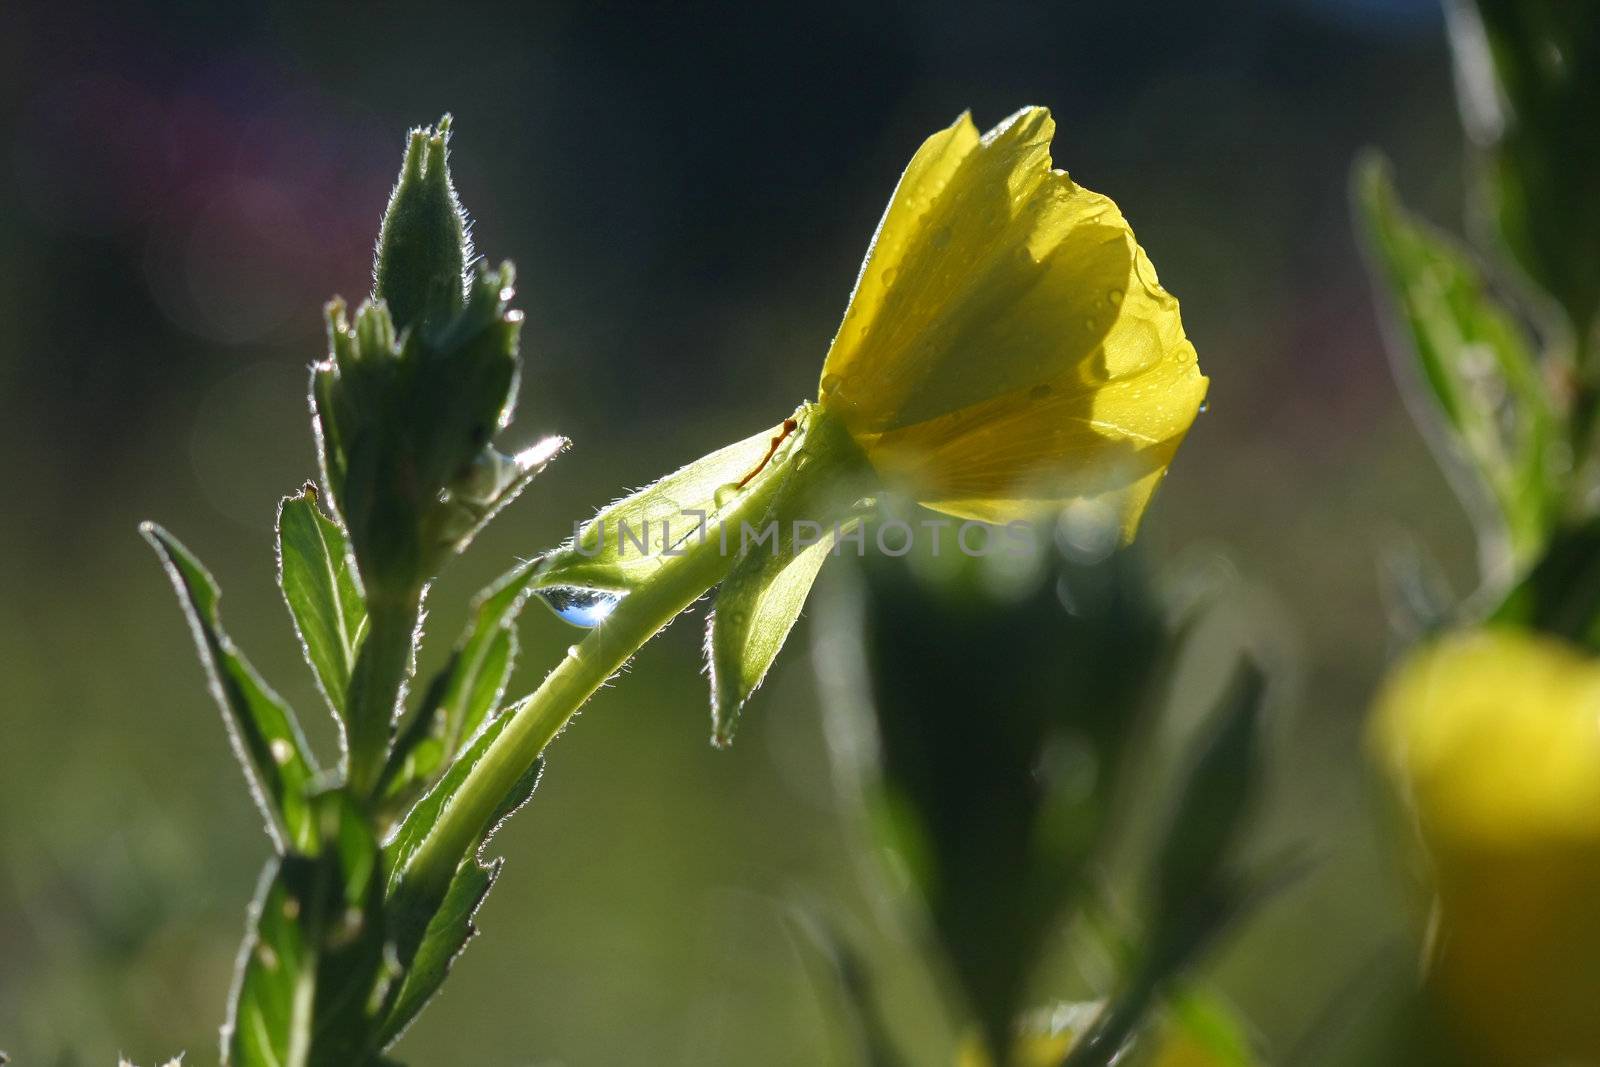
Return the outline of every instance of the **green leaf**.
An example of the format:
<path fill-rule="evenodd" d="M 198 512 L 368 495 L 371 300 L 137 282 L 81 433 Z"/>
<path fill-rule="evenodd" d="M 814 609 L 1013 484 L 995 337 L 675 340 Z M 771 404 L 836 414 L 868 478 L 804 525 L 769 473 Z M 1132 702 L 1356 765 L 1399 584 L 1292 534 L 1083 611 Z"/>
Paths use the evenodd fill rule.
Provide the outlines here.
<path fill-rule="evenodd" d="M 388 898 L 392 900 L 404 892 L 406 866 L 433 828 L 472 768 L 505 726 L 509 717 L 501 716 L 487 725 L 471 742 L 438 782 L 412 808 L 384 846 L 383 856 Z"/>
<path fill-rule="evenodd" d="M 426 925 L 410 959 L 400 990 L 382 1028 L 380 1042 L 385 1047 L 397 1040 L 441 986 L 457 958 L 477 932 L 473 918 L 504 867 L 504 857 L 485 858 L 484 853 L 500 825 L 531 798 L 542 773 L 543 764 L 540 760 L 522 777 L 491 819 L 489 827 L 470 854 L 463 858 L 443 898 Z M 406 949 L 406 931 L 400 930 L 400 949 Z"/>
<path fill-rule="evenodd" d="M 804 426 L 788 430 L 781 424 L 718 450 L 608 506 L 576 532 L 574 539 L 547 557 L 541 569 L 540 585 L 626 591 L 648 578 L 663 565 L 663 557 L 681 550 L 680 546 L 714 535 L 717 514 L 754 489 L 758 482 L 776 476 L 804 441 Z"/>
<path fill-rule="evenodd" d="M 475 642 L 462 650 L 462 668 L 453 672 L 444 705 L 449 726 L 446 742 L 447 757 L 452 754 L 462 739 L 469 738 L 498 710 L 513 668 L 518 647 L 516 632 L 510 625 L 502 625 L 488 632 L 480 644 Z"/>
<path fill-rule="evenodd" d="M 1564 427 L 1546 390 L 1532 343 L 1509 312 L 1496 300 L 1469 255 L 1454 242 L 1408 215 L 1399 205 L 1385 165 L 1374 158 L 1357 167 L 1357 208 L 1364 222 L 1376 274 L 1391 300 L 1405 345 L 1402 361 L 1413 361 L 1426 392 L 1410 391 L 1425 408 L 1415 413 L 1447 432 L 1446 461 L 1473 470 L 1493 503 L 1515 564 L 1524 564 L 1537 555 L 1554 520 L 1569 457 L 1563 458 Z"/>
<path fill-rule="evenodd" d="M 319 773 L 293 712 L 266 684 L 236 649 L 221 627 L 218 605 L 220 594 L 211 576 L 178 541 L 155 523 L 143 523 L 140 530 L 160 557 L 188 618 L 214 696 L 223 714 L 231 741 L 266 820 L 267 830 L 279 852 L 310 847 L 314 833 L 307 795 Z"/>
<path fill-rule="evenodd" d="M 465 739 L 472 737 L 498 707 L 513 666 L 516 652 L 515 622 L 525 604 L 537 573 L 537 560 L 517 566 L 478 595 L 472 604 L 472 618 L 458 646 L 441 702 L 447 756 L 454 753 Z"/>
<path fill-rule="evenodd" d="M 378 1012 L 392 982 L 391 965 L 386 961 L 378 849 L 361 808 L 340 790 L 316 798 L 318 847 L 313 855 L 286 855 L 270 865 L 252 909 L 251 930 L 242 949 L 228 1021 L 223 1028 L 224 1063 L 233 1067 L 348 1067 L 369 1062 L 376 1047 Z"/>
<path fill-rule="evenodd" d="M 518 565 L 473 599 L 470 622 L 445 667 L 431 681 L 422 704 L 394 748 L 385 776 L 385 796 L 405 795 L 407 788 L 428 778 L 497 711 L 515 661 L 517 649 L 515 623 L 537 578 L 538 560 Z"/>
<path fill-rule="evenodd" d="M 291 874 L 284 869 L 284 861 L 276 859 L 268 866 L 251 909 L 251 929 L 242 951 L 229 1017 L 223 1028 L 224 1063 L 239 1067 L 265 1066 L 304 1067 L 309 1058 L 314 972 L 298 918 L 302 904 L 290 889 Z M 291 856 L 291 864 L 297 868 L 307 861 Z"/>
<path fill-rule="evenodd" d="M 503 858 L 484 865 L 473 858 L 463 862 L 437 911 L 427 926 L 412 962 L 403 979 L 398 997 L 381 1031 L 381 1042 L 385 1047 L 400 1037 L 442 985 L 454 961 L 477 932 L 473 918 L 500 873 Z"/>
<path fill-rule="evenodd" d="M 366 608 L 343 529 L 319 510 L 316 489 L 308 483 L 299 495 L 285 498 L 280 507 L 278 521 L 279 559 L 279 583 L 301 641 L 302 648 L 332 711 L 344 723 L 350 677 L 367 624 Z"/>
<path fill-rule="evenodd" d="M 713 722 L 713 743 L 720 747 L 730 744 L 741 710 L 764 679 L 803 608 L 818 573 L 848 522 L 820 510 L 798 507 L 781 497 L 771 511 L 778 530 L 770 545 L 751 545 L 716 593 L 715 608 L 708 621 L 707 646 Z"/>
<path fill-rule="evenodd" d="M 1191 901 L 1219 883 L 1261 786 L 1260 720 L 1266 677 L 1251 658 L 1240 660 L 1213 713 L 1211 730 L 1186 774 L 1155 864 L 1157 907 L 1163 921 L 1182 922 Z"/>
<path fill-rule="evenodd" d="M 436 784 L 414 806 L 385 845 L 382 856 L 390 930 L 402 964 L 407 966 L 423 940 L 425 932 L 449 895 L 450 885 L 412 877 L 409 863 L 431 834 L 471 771 L 511 719 L 504 714 L 484 726 Z M 457 866 L 451 879 L 460 878 L 460 864 L 470 861 L 499 824 L 530 797 L 542 770 L 542 761 L 536 761 L 514 786 L 495 813 L 485 822 L 473 844 L 453 859 Z"/>

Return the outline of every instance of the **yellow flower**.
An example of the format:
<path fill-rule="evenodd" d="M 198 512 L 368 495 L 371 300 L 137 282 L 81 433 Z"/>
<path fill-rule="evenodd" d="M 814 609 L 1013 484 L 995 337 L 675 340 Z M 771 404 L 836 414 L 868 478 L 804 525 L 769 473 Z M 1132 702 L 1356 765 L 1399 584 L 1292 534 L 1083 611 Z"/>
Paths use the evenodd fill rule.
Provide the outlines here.
<path fill-rule="evenodd" d="M 1161 287 L 1151 264 L 1115 204 L 1051 168 L 1052 117 L 1045 108 L 1026 108 L 981 137 L 967 114 L 923 143 L 900 180 L 863 264 L 845 319 L 827 355 L 820 384 L 821 406 L 844 423 L 880 474 L 909 488 L 923 504 L 960 517 L 1004 523 L 1075 500 L 1094 500 L 1128 537 L 1202 403 L 1207 385 L 1181 325 L 1177 301 Z"/>
<path fill-rule="evenodd" d="M 1027 1019 L 1011 1050 L 1011 1067 L 1059 1067 L 1102 1006 L 1100 1001 L 1061 1005 L 1051 1012 L 1035 1013 Z M 1235 1067 L 1249 1062 L 1243 1050 L 1220 1049 L 1201 1040 L 1181 1026 L 1169 1020 L 1161 1025 L 1140 1044 L 1147 1052 L 1141 1061 L 1149 1067 Z M 992 1059 L 976 1034 L 969 1036 L 956 1051 L 956 1067 L 992 1067 Z"/>
<path fill-rule="evenodd" d="M 1019 1036 L 1011 1053 L 1013 1067 L 1058 1067 L 1072 1047 L 1073 1035 L 1070 1031 L 1052 1035 L 1029 1035 Z M 979 1038 L 973 1037 L 964 1042 L 957 1052 L 956 1067 L 993 1067 L 992 1060 Z"/>
<path fill-rule="evenodd" d="M 1600 1062 L 1600 831 L 1600 663 L 1555 640 L 1504 629 L 1456 635 L 1418 653 L 1398 669 L 1380 697 L 1370 736 L 1377 756 L 1399 793 L 1408 800 L 1431 865 L 1437 902 L 1437 931 L 1428 981 L 1458 1035 L 1488 1063 Z"/>

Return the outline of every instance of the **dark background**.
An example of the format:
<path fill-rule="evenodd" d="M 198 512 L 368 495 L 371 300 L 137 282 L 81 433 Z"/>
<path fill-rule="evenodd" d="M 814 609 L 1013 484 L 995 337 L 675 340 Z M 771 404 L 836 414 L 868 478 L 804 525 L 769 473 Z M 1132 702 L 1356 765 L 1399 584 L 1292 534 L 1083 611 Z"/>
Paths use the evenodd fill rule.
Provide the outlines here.
<path fill-rule="evenodd" d="M 1359 767 L 1359 725 L 1388 642 L 1376 560 L 1417 533 L 1459 579 L 1469 573 L 1468 531 L 1392 388 L 1346 204 L 1350 161 L 1367 144 L 1391 153 L 1410 201 L 1457 227 L 1461 156 L 1442 21 L 1431 0 L 1236 0 L 1213 4 L 638 6 L 625 4 L 260 6 L 59 3 L 0 7 L 0 998 L 0 1043 L 22 1067 L 165 1057 L 211 1063 L 242 914 L 266 849 L 164 578 L 134 528 L 158 517 L 217 573 L 232 634 L 307 719 L 316 699 L 273 584 L 270 522 L 276 500 L 314 471 L 303 392 L 306 365 L 321 352 L 321 302 L 368 289 L 371 244 L 408 126 L 455 114 L 454 173 L 484 254 L 518 263 L 527 368 L 512 446 L 559 429 L 578 443 L 435 589 L 431 657 L 458 631 L 465 596 L 515 558 L 546 548 L 617 493 L 780 418 L 811 391 L 871 232 L 902 166 L 923 138 L 969 107 L 983 128 L 1032 102 L 1054 109 L 1057 165 L 1120 203 L 1183 309 L 1212 394 L 1149 519 L 1144 540 L 1154 564 L 1224 577 L 1223 630 L 1265 635 L 1279 665 L 1277 791 L 1267 836 L 1314 842 L 1321 865 L 1217 960 L 1213 976 L 1281 1056 L 1402 920 Z M 464 1062 L 449 1050 L 470 1034 L 472 1064 L 812 1064 L 831 1062 L 827 1020 L 780 918 L 795 892 L 841 902 L 867 930 L 883 930 L 881 900 L 830 783 L 802 627 L 730 753 L 710 750 L 695 623 L 680 623 L 561 739 L 539 798 L 499 839 L 511 862 L 458 974 L 401 1047 L 417 1063 Z M 879 934 L 889 1007 L 913 1048 L 938 1048 L 943 1025 L 906 944 Z M 573 633 L 533 611 L 515 689 L 533 686 Z M 1069 968 L 1040 997 L 1081 993 Z"/>

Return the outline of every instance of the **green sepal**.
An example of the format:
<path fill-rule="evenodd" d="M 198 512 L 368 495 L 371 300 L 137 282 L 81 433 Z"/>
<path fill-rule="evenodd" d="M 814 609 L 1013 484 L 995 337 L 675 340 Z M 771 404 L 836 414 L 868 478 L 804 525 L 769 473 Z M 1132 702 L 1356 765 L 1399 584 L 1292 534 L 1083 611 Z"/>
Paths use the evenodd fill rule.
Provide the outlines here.
<path fill-rule="evenodd" d="M 302 650 L 335 717 L 343 726 L 351 673 L 367 628 L 366 604 L 343 528 L 320 511 L 317 489 L 308 483 L 299 494 L 283 499 L 277 520 L 279 584 L 301 642 Z"/>
<path fill-rule="evenodd" d="M 792 429 L 785 424 L 763 431 L 711 453 L 640 490 L 607 506 L 575 532 L 574 538 L 547 556 L 540 567 L 539 584 L 625 592 L 650 578 L 668 559 L 710 539 L 720 539 L 719 521 L 738 510 L 745 501 L 787 470 L 787 461 L 802 449 L 807 432 L 804 407 L 796 415 Z"/>
<path fill-rule="evenodd" d="M 804 607 L 816 577 L 841 536 L 860 523 L 859 509 L 845 488 L 864 459 L 842 426 L 817 407 L 809 412 L 807 432 L 792 460 L 772 475 L 784 480 L 758 530 L 748 538 L 743 527 L 729 537 L 738 539 L 728 547 L 741 553 L 738 563 L 718 588 L 707 628 L 706 651 L 711 692 L 713 743 L 720 748 L 730 744 L 742 709 L 764 679 Z"/>
<path fill-rule="evenodd" d="M 265 820 L 268 833 L 279 853 L 310 848 L 315 838 L 309 795 L 320 773 L 293 712 L 266 684 L 235 647 L 221 626 L 219 607 L 220 593 L 212 577 L 178 540 L 155 523 L 142 523 L 141 532 L 155 549 L 172 582 L 187 617 L 214 696 L 228 728 L 228 735 Z"/>
<path fill-rule="evenodd" d="M 719 589 L 714 612 L 708 618 L 706 643 L 710 682 L 714 745 L 722 748 L 731 743 L 742 709 L 762 682 L 804 607 L 814 581 L 835 543 L 841 527 L 825 529 L 819 542 L 797 546 L 792 535 L 783 538 L 776 553 L 755 550 L 745 555 Z"/>

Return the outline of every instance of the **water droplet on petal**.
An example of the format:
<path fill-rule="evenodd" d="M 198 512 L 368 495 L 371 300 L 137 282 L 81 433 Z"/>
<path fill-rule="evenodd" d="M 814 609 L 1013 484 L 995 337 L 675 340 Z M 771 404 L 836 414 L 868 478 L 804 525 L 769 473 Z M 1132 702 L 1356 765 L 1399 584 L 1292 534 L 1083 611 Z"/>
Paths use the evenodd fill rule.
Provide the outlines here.
<path fill-rule="evenodd" d="M 895 267 L 889 267 L 884 272 L 882 276 L 882 284 L 887 287 L 892 284 L 896 277 L 897 271 Z"/>
<path fill-rule="evenodd" d="M 541 590 L 537 593 L 559 617 L 570 624 L 586 628 L 597 626 L 608 617 L 625 595 L 617 591 L 574 587 L 554 587 Z"/>
<path fill-rule="evenodd" d="M 1107 292 L 1107 299 L 1112 306 L 1119 306 L 1123 301 L 1124 297 L 1124 293 L 1121 289 L 1113 288 Z"/>
<path fill-rule="evenodd" d="M 729 482 L 718 487 L 714 494 L 714 505 L 719 509 L 728 505 L 741 492 L 738 483 Z"/>
<path fill-rule="evenodd" d="M 1198 413 L 1203 414 L 1207 413 L 1209 410 L 1209 402 L 1208 400 L 1202 401 L 1198 409 Z"/>
<path fill-rule="evenodd" d="M 827 374 L 821 379 L 820 386 L 822 394 L 826 395 L 831 394 L 838 390 L 842 380 L 838 374 Z"/>
<path fill-rule="evenodd" d="M 270 743 L 270 750 L 273 760 L 280 765 L 285 765 L 294 757 L 294 747 L 289 741 L 283 738 L 275 738 Z"/>

